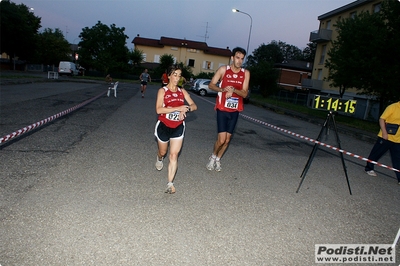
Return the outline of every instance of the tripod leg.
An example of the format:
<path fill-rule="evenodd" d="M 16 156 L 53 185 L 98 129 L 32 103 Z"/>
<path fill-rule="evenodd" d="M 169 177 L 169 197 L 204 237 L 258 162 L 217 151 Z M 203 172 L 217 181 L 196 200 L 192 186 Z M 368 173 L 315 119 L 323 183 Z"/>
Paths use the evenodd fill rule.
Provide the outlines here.
<path fill-rule="evenodd" d="M 301 177 L 301 180 L 297 190 L 296 191 L 297 194 L 305 178 L 307 172 L 317 151 L 319 145 L 317 144 L 315 144 L 311 153 L 304 169 L 300 177 Z M 321 141 L 320 140 L 328 124 L 328 121 L 330 117 L 330 115 L 329 113 L 323 125 L 317 138 L 317 141 Z"/>
<path fill-rule="evenodd" d="M 344 157 L 342 152 L 338 152 L 340 153 L 343 169 L 345 173 L 347 183 L 350 195 L 352 195 L 352 193 L 350 185 L 347 170 L 347 166 L 346 168 Z M 336 124 L 333 115 L 332 119 L 334 127 L 334 129 L 338 146 L 341 150 L 341 143 L 339 138 L 339 134 L 338 133 Z"/>
<path fill-rule="evenodd" d="M 306 174 L 307 173 L 310 166 L 318 148 L 318 146 L 319 145 L 315 144 L 307 162 L 305 168 L 304 168 L 302 173 L 300 177 L 301 177 L 301 180 L 297 190 L 296 191 L 297 194 L 305 178 Z"/>

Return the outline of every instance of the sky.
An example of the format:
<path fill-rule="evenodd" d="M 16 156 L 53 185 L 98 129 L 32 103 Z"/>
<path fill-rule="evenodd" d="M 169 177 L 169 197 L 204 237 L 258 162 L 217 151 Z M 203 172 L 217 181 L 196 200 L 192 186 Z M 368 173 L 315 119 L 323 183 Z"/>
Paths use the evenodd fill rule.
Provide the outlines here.
<path fill-rule="evenodd" d="M 132 40 L 138 35 L 145 38 L 158 39 L 166 37 L 206 42 L 209 47 L 232 48 L 239 46 L 247 49 L 251 25 L 251 30 L 249 50 L 250 54 L 262 44 L 267 44 L 274 40 L 283 42 L 304 49 L 309 41 L 310 32 L 317 30 L 319 26 L 318 16 L 355 1 L 356 0 L 161 0 L 41 0 L 11 0 L 11 2 L 28 6 L 36 16 L 41 18 L 41 25 L 40 32 L 46 28 L 59 29 L 63 32 L 66 39 L 72 44 L 76 44 L 80 41 L 78 37 L 84 27 L 90 28 L 96 25 L 98 21 L 109 26 L 114 23 L 118 28 L 125 28 L 125 34 L 129 37 L 126 44 L 129 49 L 133 48 Z M 237 9 L 248 14 L 232 12 L 232 9 Z"/>

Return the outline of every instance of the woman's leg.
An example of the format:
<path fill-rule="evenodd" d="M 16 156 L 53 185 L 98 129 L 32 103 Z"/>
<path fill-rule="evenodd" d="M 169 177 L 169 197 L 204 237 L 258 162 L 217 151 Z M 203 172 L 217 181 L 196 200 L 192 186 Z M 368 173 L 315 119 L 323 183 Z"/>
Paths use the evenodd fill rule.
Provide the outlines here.
<path fill-rule="evenodd" d="M 170 182 L 172 183 L 175 177 L 176 172 L 178 167 L 178 159 L 179 153 L 181 149 L 183 142 L 183 138 L 179 138 L 181 139 L 171 139 L 170 142 L 169 160 L 168 171 L 168 182 Z"/>

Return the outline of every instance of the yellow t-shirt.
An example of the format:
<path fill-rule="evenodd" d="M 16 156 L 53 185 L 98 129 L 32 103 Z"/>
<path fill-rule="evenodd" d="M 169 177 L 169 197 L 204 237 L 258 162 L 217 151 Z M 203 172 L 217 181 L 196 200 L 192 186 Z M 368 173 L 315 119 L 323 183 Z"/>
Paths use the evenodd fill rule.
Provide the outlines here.
<path fill-rule="evenodd" d="M 388 106 L 380 117 L 382 119 L 387 123 L 395 124 L 400 125 L 400 101 L 399 101 Z M 400 143 L 400 128 L 399 128 L 396 134 L 397 135 L 394 135 L 388 134 L 388 140 L 396 143 Z M 378 136 L 382 138 L 382 130 L 380 130 Z"/>
<path fill-rule="evenodd" d="M 185 82 L 185 78 L 183 77 L 181 77 L 177 85 L 179 86 L 177 87 L 182 87 L 183 83 Z"/>

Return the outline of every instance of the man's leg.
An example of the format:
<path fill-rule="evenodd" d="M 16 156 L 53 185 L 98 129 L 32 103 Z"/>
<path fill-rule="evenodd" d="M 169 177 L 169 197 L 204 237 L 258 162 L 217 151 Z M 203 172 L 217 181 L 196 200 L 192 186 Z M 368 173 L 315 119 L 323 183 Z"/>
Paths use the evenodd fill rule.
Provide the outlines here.
<path fill-rule="evenodd" d="M 146 89 L 147 85 L 143 85 L 142 88 L 142 98 L 144 98 L 144 96 Z"/>
<path fill-rule="evenodd" d="M 400 143 L 394 143 L 390 149 L 391 156 L 393 167 L 397 169 L 398 170 L 400 170 Z M 400 186 L 400 172 L 395 172 L 397 179 L 397 180 Z"/>
<path fill-rule="evenodd" d="M 378 138 L 369 155 L 368 158 L 369 159 L 377 162 L 389 149 L 391 145 L 391 142 L 383 139 L 382 138 Z M 369 171 L 374 170 L 374 164 L 369 162 L 368 161 L 365 167 L 365 171 Z"/>
<path fill-rule="evenodd" d="M 214 154 L 219 158 L 223 158 L 222 157 L 228 147 L 230 140 L 232 135 L 230 133 L 226 132 L 221 132 L 218 134 L 218 138 L 214 146 L 214 150 L 213 153 Z"/>

